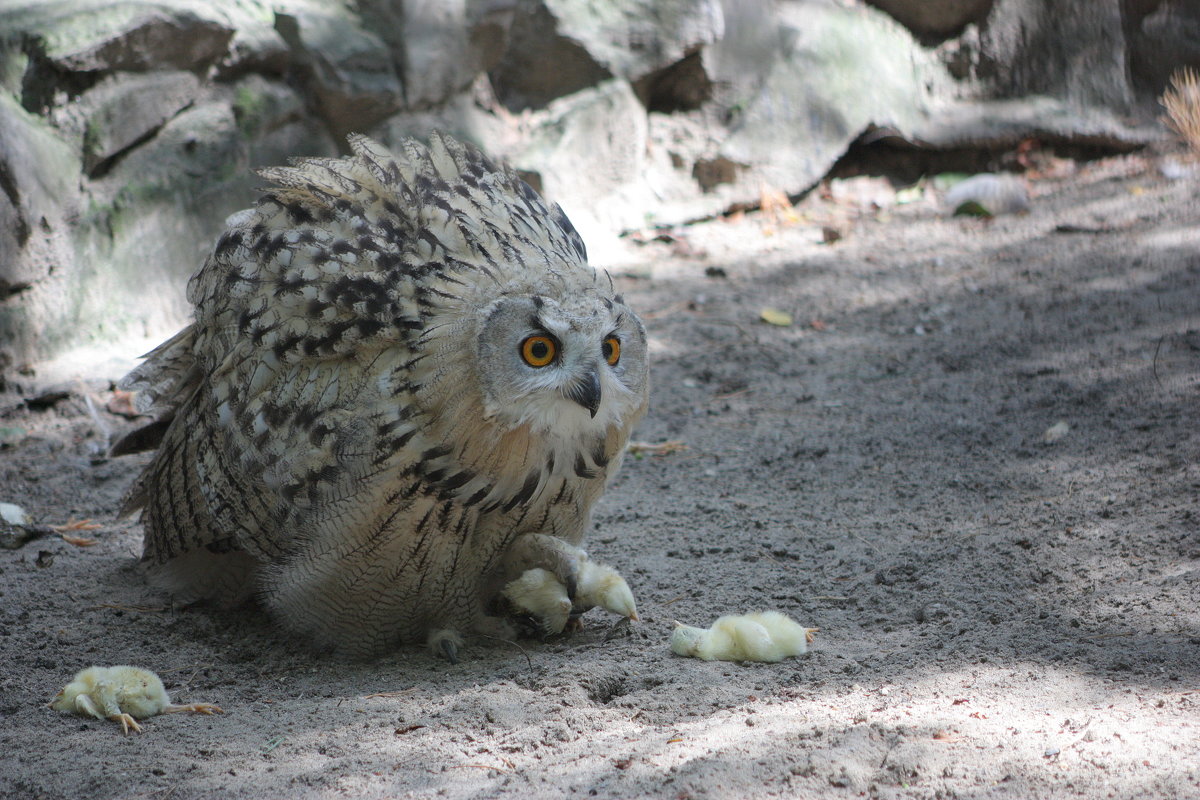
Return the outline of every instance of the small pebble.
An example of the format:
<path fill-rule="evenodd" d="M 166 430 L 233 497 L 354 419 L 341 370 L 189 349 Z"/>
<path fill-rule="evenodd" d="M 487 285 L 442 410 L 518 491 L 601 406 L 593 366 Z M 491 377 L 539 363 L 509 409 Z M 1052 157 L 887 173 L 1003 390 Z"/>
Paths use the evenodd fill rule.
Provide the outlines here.
<path fill-rule="evenodd" d="M 1064 421 L 1059 421 L 1047 429 L 1043 434 L 1041 438 L 1043 443 L 1050 444 L 1056 443 L 1065 437 L 1070 431 L 1070 426 Z"/>
<path fill-rule="evenodd" d="M 14 504 L 0 502 L 0 518 L 11 525 L 28 525 L 30 522 L 30 518 L 23 508 Z"/>

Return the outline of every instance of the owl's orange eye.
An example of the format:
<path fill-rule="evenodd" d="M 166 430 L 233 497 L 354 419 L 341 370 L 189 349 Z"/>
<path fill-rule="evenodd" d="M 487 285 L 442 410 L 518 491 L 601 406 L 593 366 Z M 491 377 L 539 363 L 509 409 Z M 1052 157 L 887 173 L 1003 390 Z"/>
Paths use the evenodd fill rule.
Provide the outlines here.
<path fill-rule="evenodd" d="M 553 361 L 556 355 L 557 346 L 554 339 L 545 335 L 534 335 L 524 340 L 521 345 L 521 356 L 528 365 L 537 368 L 545 367 Z"/>
<path fill-rule="evenodd" d="M 616 366 L 620 359 L 621 344 L 619 339 L 615 336 L 610 336 L 602 343 L 602 353 L 607 363 L 611 366 Z"/>

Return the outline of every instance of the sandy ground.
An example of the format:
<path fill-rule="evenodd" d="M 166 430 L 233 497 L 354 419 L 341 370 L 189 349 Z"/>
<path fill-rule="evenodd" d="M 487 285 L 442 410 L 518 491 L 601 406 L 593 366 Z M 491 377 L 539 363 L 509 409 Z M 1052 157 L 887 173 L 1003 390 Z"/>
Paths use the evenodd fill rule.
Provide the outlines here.
<path fill-rule="evenodd" d="M 642 442 L 681 441 L 687 449 L 632 457 L 597 510 L 589 544 L 593 557 L 618 566 L 635 590 L 644 621 L 624 626 L 594 610 L 584 632 L 547 642 L 473 642 L 465 662 L 452 667 L 413 647 L 366 665 L 316 655 L 278 633 L 261 613 L 173 607 L 139 572 L 140 527 L 113 517 L 119 499 L 145 458 L 103 459 L 105 435 L 131 423 L 104 410 L 117 369 L 96 363 L 62 400 L 44 394 L 48 373 L 10 376 L 0 415 L 0 501 L 17 502 L 46 525 L 92 517 L 89 548 L 50 534 L 0 556 L 0 796 L 26 798 L 617 797 L 621 798 L 846 797 L 917 798 L 1200 797 L 1200 474 L 1196 418 L 1200 343 L 1200 233 L 1196 181 L 1166 182 L 1134 156 L 1037 184 L 1033 213 L 989 221 L 944 218 L 920 204 L 858 214 L 849 201 L 810 205 L 810 223 L 772 225 L 759 215 L 693 227 L 675 242 L 646 245 L 647 269 L 619 278 L 652 333 L 654 384 L 652 410 L 635 437 Z M 122 736 L 117 725 L 48 711 L 43 704 L 82 666 L 133 662 L 159 671 L 177 701 L 220 703 L 224 716 L 169 715 L 148 720 L 141 736 Z M 820 630 L 809 655 L 777 665 L 704 662 L 672 656 L 666 644 L 674 619 L 705 626 L 721 613 L 777 608 Z M 844 239 L 823 245 L 812 219 L 841 228 Z M 760 322 L 765 306 L 793 314 L 790 327 Z"/>

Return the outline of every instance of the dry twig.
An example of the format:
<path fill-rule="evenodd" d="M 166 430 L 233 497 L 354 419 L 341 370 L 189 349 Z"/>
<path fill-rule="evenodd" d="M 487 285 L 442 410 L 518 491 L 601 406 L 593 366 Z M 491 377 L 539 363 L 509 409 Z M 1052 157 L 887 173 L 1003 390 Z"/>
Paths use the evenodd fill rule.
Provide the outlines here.
<path fill-rule="evenodd" d="M 686 444 L 681 440 L 671 440 L 658 443 L 654 443 L 637 441 L 630 441 L 627 446 L 627 450 L 632 455 L 645 454 L 660 455 L 658 456 L 668 455 L 688 449 Z"/>

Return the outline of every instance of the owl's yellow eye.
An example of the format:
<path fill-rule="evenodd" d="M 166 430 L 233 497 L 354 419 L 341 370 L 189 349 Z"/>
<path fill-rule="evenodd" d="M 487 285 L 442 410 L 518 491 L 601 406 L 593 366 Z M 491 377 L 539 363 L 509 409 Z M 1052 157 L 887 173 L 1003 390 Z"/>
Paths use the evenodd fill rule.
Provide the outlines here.
<path fill-rule="evenodd" d="M 555 359 L 557 347 L 554 339 L 545 335 L 536 335 L 526 338 L 521 345 L 521 355 L 525 362 L 533 367 L 540 368 L 548 365 Z"/>
<path fill-rule="evenodd" d="M 611 366 L 616 366 L 620 359 L 621 344 L 619 339 L 614 336 L 610 336 L 602 343 L 602 353 L 607 363 Z"/>

